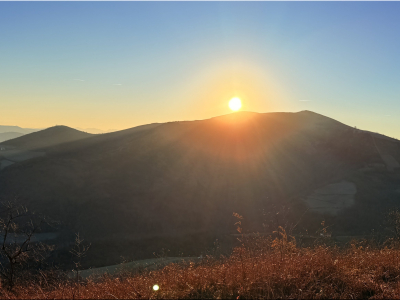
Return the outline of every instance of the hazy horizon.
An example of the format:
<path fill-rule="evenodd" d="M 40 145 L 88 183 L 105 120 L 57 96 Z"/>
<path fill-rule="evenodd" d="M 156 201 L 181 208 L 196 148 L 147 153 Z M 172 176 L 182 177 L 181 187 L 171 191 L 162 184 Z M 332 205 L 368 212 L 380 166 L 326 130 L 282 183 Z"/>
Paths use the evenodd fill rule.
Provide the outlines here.
<path fill-rule="evenodd" d="M 106 131 L 110 129 L 119 130 L 149 123 L 186 120 L 205 119 L 229 113 L 228 101 L 233 97 L 241 97 L 244 110 L 259 112 L 291 112 L 310 110 L 352 126 L 400 138 L 400 120 L 396 116 L 399 110 L 398 99 L 400 89 L 398 85 L 400 61 L 398 57 L 400 28 L 396 13 L 400 3 L 388 2 L 142 2 L 0 2 L 0 36 L 3 42 L 0 46 L 0 67 L 2 124 L 27 128 L 46 128 L 57 124 L 78 128 L 94 128 Z"/>

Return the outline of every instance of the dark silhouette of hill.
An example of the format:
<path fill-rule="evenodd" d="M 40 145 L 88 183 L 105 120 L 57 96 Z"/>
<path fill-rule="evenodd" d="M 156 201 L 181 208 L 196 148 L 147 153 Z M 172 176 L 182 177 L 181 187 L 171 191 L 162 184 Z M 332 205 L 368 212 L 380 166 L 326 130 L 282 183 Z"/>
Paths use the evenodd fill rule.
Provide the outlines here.
<path fill-rule="evenodd" d="M 48 148 L 57 145 L 87 138 L 93 135 L 79 131 L 75 129 L 70 128 L 66 126 L 56 126 L 35 132 L 16 138 L 7 141 L 2 143 L 2 145 L 11 146 L 20 149 L 38 150 Z"/>
<path fill-rule="evenodd" d="M 3 132 L 5 133 L 0 133 L 0 143 L 5 141 L 19 137 L 24 135 L 24 133 L 16 132 Z"/>
<path fill-rule="evenodd" d="M 282 206 L 291 207 L 290 221 L 297 222 L 307 209 L 306 197 L 316 189 L 329 183 L 347 180 L 356 183 L 357 191 L 354 205 L 334 216 L 322 215 L 309 210 L 298 227 L 311 230 L 324 219 L 335 224 L 335 230 L 343 234 L 367 233 L 379 225 L 380 212 L 398 203 L 399 173 L 397 167 L 390 171 L 380 167 L 385 165 L 384 154 L 400 162 L 399 141 L 392 139 L 374 139 L 371 133 L 353 128 L 327 117 L 308 111 L 296 113 L 264 113 L 240 112 L 204 120 L 150 124 L 116 132 L 92 136 L 64 127 L 55 127 L 10 141 L 11 146 L 42 148 L 48 156 L 13 164 L 0 172 L 0 195 L 4 198 L 16 195 L 34 209 L 62 221 L 62 232 L 65 236 L 78 231 L 101 250 L 111 255 L 113 245 L 117 244 L 127 251 L 156 251 L 158 241 L 205 233 L 220 234 L 231 232 L 234 223 L 232 212 L 243 214 L 248 229 L 261 231 L 265 222 L 264 210 L 270 221 L 277 218 L 275 209 Z M 65 131 L 69 142 L 60 144 L 60 138 L 52 133 Z"/>

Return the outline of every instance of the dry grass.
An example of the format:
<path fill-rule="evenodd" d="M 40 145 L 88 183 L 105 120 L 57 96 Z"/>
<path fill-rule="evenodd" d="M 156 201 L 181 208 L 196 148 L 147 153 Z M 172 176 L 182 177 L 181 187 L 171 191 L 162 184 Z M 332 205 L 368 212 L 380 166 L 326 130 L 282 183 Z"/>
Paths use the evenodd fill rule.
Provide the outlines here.
<path fill-rule="evenodd" d="M 4 288 L 0 292 L 0 297 L 4 299 L 31 298 L 90 299 L 99 298 L 116 299 L 129 298 L 273 298 L 400 298 L 400 267 L 399 262 L 400 250 L 391 248 L 375 249 L 354 244 L 350 248 L 343 250 L 334 247 L 320 246 L 312 248 L 298 248 L 284 235 L 275 240 L 260 238 L 247 241 L 242 247 L 236 248 L 230 257 L 218 260 L 208 258 L 199 264 L 181 265 L 172 264 L 161 270 L 139 275 L 122 274 L 117 278 L 105 277 L 99 282 L 87 281 L 78 285 L 66 280 L 57 280 L 50 282 L 44 278 L 39 282 L 21 282 L 14 292 L 7 292 Z M 151 289 L 157 283 L 161 289 L 156 292 Z"/>

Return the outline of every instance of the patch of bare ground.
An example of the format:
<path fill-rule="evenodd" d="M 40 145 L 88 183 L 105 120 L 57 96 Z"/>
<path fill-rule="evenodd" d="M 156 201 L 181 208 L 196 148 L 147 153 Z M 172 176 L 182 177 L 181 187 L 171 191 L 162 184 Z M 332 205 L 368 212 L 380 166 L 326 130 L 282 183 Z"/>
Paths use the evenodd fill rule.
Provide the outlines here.
<path fill-rule="evenodd" d="M 326 213 L 330 214 L 335 215 L 341 210 L 349 207 L 354 205 L 354 197 L 357 191 L 356 185 L 352 182 L 343 180 L 343 181 L 326 185 L 316 190 L 306 199 L 306 203 L 307 203 L 311 210 L 321 213 Z"/>
<path fill-rule="evenodd" d="M 387 167 L 387 170 L 392 172 L 396 169 L 400 168 L 400 166 L 396 159 L 392 156 L 387 154 L 383 154 L 385 155 L 382 155 L 382 159 L 385 163 Z"/>

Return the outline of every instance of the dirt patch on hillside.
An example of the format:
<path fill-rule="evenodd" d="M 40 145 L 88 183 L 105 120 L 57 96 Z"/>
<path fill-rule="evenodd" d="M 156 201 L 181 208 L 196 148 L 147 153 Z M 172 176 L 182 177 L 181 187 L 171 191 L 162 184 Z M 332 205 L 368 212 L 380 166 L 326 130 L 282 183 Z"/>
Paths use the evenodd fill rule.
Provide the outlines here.
<path fill-rule="evenodd" d="M 382 146 L 382 145 L 378 147 L 378 146 L 375 139 L 376 135 L 371 134 L 372 139 L 375 147 L 381 158 L 385 164 L 387 169 L 389 172 L 393 172 L 395 169 L 400 168 L 400 165 L 396 159 L 390 154 L 388 153 L 392 152 L 393 154 L 393 147 L 396 144 L 392 143 L 388 144 Z M 395 152 L 397 152 L 398 147 L 395 147 Z"/>
<path fill-rule="evenodd" d="M 341 210 L 351 206 L 354 204 L 354 197 L 357 191 L 355 184 L 349 181 L 342 181 L 340 182 L 326 185 L 314 191 L 306 200 L 306 202 L 312 211 L 315 211 L 321 213 L 327 213 L 335 215 Z"/>
<path fill-rule="evenodd" d="M 400 166 L 396 159 L 392 156 L 387 154 L 385 154 L 381 156 L 385 164 L 386 164 L 387 170 L 393 172 L 396 168 L 400 168 Z"/>

